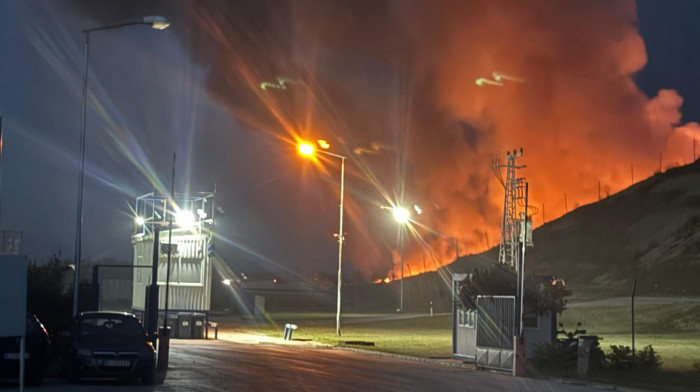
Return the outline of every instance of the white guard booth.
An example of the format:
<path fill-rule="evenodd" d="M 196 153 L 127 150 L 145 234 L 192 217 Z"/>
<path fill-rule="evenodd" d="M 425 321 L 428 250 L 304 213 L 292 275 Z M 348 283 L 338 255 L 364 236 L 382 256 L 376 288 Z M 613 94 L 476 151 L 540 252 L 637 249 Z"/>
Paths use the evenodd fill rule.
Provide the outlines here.
<path fill-rule="evenodd" d="M 171 338 L 204 338 L 209 317 L 211 294 L 212 268 L 211 262 L 214 258 L 214 193 L 200 193 L 193 196 L 176 195 L 171 203 L 167 197 L 151 193 L 138 197 L 134 209 L 137 215 L 136 231 L 131 239 L 134 251 L 134 272 L 132 310 L 138 316 L 145 317 L 148 299 L 147 289 L 151 284 L 153 272 L 154 240 L 158 236 L 157 245 L 158 325 L 162 325 L 166 322 L 171 328 Z M 168 310 L 167 321 L 163 321 L 166 302 L 166 286 L 167 284 Z M 168 253 L 170 249 L 170 270 L 168 275 Z"/>
<path fill-rule="evenodd" d="M 453 277 L 452 291 L 453 297 L 453 339 L 452 358 L 474 363 L 480 368 L 488 368 L 506 371 L 512 371 L 513 361 L 513 338 L 515 334 L 515 296 L 478 295 L 474 304 L 464 303 L 460 298 L 460 283 L 471 278 L 468 274 L 461 274 L 455 273 Z M 539 315 L 526 310 L 523 320 L 523 334 L 526 346 L 525 357 L 531 358 L 538 345 L 544 342 L 553 342 L 556 337 L 556 314 L 551 310 Z"/>

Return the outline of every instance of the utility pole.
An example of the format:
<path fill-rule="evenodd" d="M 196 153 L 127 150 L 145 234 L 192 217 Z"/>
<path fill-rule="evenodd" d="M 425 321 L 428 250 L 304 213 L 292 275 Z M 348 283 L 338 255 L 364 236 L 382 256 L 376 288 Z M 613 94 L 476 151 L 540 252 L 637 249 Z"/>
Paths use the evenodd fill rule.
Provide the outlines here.
<path fill-rule="evenodd" d="M 633 186 L 634 182 L 634 168 L 632 163 L 631 165 L 631 183 Z"/>
<path fill-rule="evenodd" d="M 542 205 L 542 214 L 543 226 L 546 222 L 545 215 L 545 206 L 543 202 Z"/>
<path fill-rule="evenodd" d="M 517 310 L 516 314 L 517 332 L 519 337 L 523 337 L 524 289 L 524 279 L 525 255 L 526 247 L 531 240 L 528 236 L 528 219 L 527 215 L 528 203 L 528 183 L 525 181 L 523 195 L 524 193 L 524 209 L 521 213 L 521 223 L 520 234 L 518 239 L 519 251 L 518 258 L 517 279 L 516 306 Z"/>
<path fill-rule="evenodd" d="M 506 152 L 507 164 L 502 164 L 498 156 L 494 161 L 492 166 L 494 173 L 499 181 L 503 186 L 505 191 L 502 224 L 501 238 L 499 248 L 499 263 L 508 265 L 516 271 L 520 269 L 518 261 L 519 247 L 519 237 L 518 233 L 522 230 L 520 218 L 518 211 L 518 205 L 524 205 L 527 184 L 524 178 L 516 176 L 516 171 L 525 167 L 525 165 L 516 165 L 516 159 L 523 156 L 523 151 L 521 147 L 520 151 Z M 506 175 L 505 179 L 502 177 L 501 170 L 504 166 L 506 169 Z M 522 212 L 526 217 L 527 211 L 526 209 Z"/>

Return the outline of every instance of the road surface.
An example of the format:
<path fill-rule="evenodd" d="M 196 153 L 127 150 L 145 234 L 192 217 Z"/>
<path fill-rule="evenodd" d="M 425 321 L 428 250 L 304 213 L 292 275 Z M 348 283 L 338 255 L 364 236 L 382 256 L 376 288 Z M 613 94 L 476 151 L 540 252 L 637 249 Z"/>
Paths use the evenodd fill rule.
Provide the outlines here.
<path fill-rule="evenodd" d="M 557 392 L 601 391 L 600 387 L 568 384 L 551 381 L 512 377 L 508 375 L 470 369 L 466 367 L 395 358 L 354 351 L 334 349 L 309 342 L 290 342 L 279 339 L 240 334 L 224 336 L 228 340 L 173 340 L 171 345 L 170 365 L 160 384 L 153 386 L 132 385 L 113 381 L 86 381 L 79 385 L 69 385 L 64 380 L 48 379 L 43 385 L 26 390 L 31 391 L 89 391 L 93 392 L 114 391 L 180 391 L 184 392 L 255 391 L 460 391 L 520 391 Z"/>

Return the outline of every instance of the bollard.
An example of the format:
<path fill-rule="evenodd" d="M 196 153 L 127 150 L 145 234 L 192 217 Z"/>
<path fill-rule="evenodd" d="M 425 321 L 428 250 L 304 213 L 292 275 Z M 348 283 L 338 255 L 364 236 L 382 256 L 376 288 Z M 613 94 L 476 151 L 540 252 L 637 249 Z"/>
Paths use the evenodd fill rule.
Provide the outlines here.
<path fill-rule="evenodd" d="M 207 329 L 206 338 L 208 339 L 209 334 L 208 332 L 209 328 L 213 328 L 214 330 L 214 338 L 215 340 L 218 339 L 218 323 L 214 322 L 208 322 L 206 331 Z"/>
<path fill-rule="evenodd" d="M 169 347 L 170 331 L 170 327 L 168 326 L 166 327 L 160 327 L 159 330 L 158 341 L 159 339 L 158 347 L 157 366 L 157 370 L 167 370 L 169 358 Z"/>
<path fill-rule="evenodd" d="M 285 323 L 284 336 L 284 340 L 292 340 L 292 336 L 293 330 L 297 329 L 297 325 L 288 323 L 286 325 Z"/>

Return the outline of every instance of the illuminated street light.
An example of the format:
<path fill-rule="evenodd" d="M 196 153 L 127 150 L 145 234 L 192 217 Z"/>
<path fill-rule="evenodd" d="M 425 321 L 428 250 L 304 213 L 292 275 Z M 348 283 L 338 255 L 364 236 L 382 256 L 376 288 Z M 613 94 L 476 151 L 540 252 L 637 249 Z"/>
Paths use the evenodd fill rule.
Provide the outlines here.
<path fill-rule="evenodd" d="M 404 270 L 404 234 L 406 223 L 410 222 L 410 210 L 400 206 L 393 207 L 381 206 L 382 209 L 388 209 L 392 211 L 392 214 L 396 222 L 399 223 L 400 247 L 401 260 L 400 263 L 401 267 L 400 276 L 400 305 L 398 311 L 403 312 L 403 292 Z M 413 208 L 418 215 L 422 214 L 422 209 L 418 205 L 414 205 Z"/>
<path fill-rule="evenodd" d="M 303 142 L 299 144 L 298 149 L 300 153 L 301 154 L 305 156 L 313 156 L 316 149 L 315 148 L 312 144 L 304 142 Z"/>
<path fill-rule="evenodd" d="M 161 16 L 147 16 L 143 18 L 143 24 L 149 24 L 151 25 L 153 29 L 159 30 L 163 30 L 169 27 L 170 25 L 169 21 L 165 18 Z"/>
<path fill-rule="evenodd" d="M 338 239 L 338 274 L 337 297 L 336 330 L 337 336 L 341 336 L 340 322 L 341 312 L 342 262 L 342 249 L 344 240 L 343 223 L 344 180 L 344 171 L 346 157 L 326 151 L 330 146 L 325 140 L 319 140 L 318 142 L 320 147 L 325 150 L 317 150 L 313 144 L 306 142 L 301 142 L 298 147 L 300 153 L 305 156 L 312 157 L 316 152 L 337 158 L 341 160 L 340 200 L 339 211 L 339 232 L 335 235 Z"/>
<path fill-rule="evenodd" d="M 399 312 L 403 312 L 403 301 L 404 269 L 404 238 L 405 224 L 409 221 L 410 217 L 410 212 L 406 208 L 400 207 L 394 207 L 392 211 L 394 218 L 399 224 L 400 240 L 400 284 L 400 303 Z"/>
<path fill-rule="evenodd" d="M 195 222 L 195 218 L 193 213 L 188 210 L 179 210 L 176 215 L 176 221 L 177 225 L 183 228 L 188 229 L 193 227 Z"/>
<path fill-rule="evenodd" d="M 89 59 L 89 38 L 91 32 L 114 29 L 134 25 L 150 25 L 153 29 L 162 30 L 170 26 L 170 24 L 167 19 L 161 16 L 146 16 L 139 20 L 110 25 L 103 26 L 82 30 L 84 34 L 84 74 L 82 90 L 82 111 L 80 141 L 80 162 L 77 205 L 76 230 L 74 263 L 76 267 L 74 277 L 73 308 L 73 315 L 77 315 L 78 309 L 79 284 L 80 274 L 80 268 L 82 244 L 83 197 L 85 161 L 86 127 Z"/>
<path fill-rule="evenodd" d="M 224 279 L 222 282 L 224 285 L 229 286 L 231 285 L 231 280 L 229 279 Z"/>
<path fill-rule="evenodd" d="M 392 211 L 394 218 L 398 223 L 403 224 L 407 223 L 410 217 L 410 212 L 406 208 L 400 207 L 395 207 Z"/>

